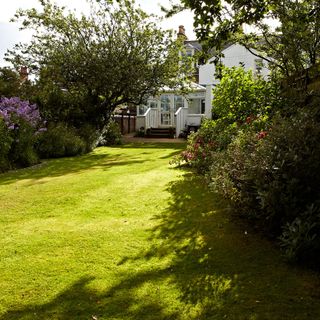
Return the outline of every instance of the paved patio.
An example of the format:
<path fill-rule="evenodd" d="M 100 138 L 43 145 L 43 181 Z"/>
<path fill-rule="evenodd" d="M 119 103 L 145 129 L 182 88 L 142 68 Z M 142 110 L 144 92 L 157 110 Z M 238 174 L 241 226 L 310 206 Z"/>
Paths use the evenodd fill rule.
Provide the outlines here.
<path fill-rule="evenodd" d="M 162 143 L 160 142 L 167 143 L 186 143 L 186 140 L 177 138 L 179 139 L 161 138 L 154 138 L 138 137 L 134 137 L 135 133 L 131 133 L 129 134 L 123 135 L 122 140 L 125 143 L 135 143 L 133 142 L 142 143 Z"/>

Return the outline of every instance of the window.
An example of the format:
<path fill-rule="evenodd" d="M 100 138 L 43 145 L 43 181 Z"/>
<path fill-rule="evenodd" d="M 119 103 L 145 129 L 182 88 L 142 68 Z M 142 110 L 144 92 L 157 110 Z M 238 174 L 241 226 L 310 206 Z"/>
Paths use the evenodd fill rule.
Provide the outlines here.
<path fill-rule="evenodd" d="M 195 99 L 190 99 L 189 104 L 189 114 L 205 114 L 205 99 L 193 98 Z"/>
<path fill-rule="evenodd" d="M 157 107 L 157 101 L 153 100 L 149 101 L 148 102 L 148 107 L 154 109 L 158 108 Z"/>
<path fill-rule="evenodd" d="M 174 111 L 177 111 L 179 108 L 184 107 L 184 98 L 181 96 L 174 96 Z"/>
<path fill-rule="evenodd" d="M 205 99 L 202 99 L 201 102 L 201 114 L 205 114 Z"/>
<path fill-rule="evenodd" d="M 161 103 L 161 111 L 164 112 L 169 112 L 171 108 L 169 107 L 171 107 L 170 96 L 168 95 L 161 95 L 161 99 L 160 97 Z"/>
<path fill-rule="evenodd" d="M 203 99 L 190 99 L 189 104 L 189 114 L 204 114 L 205 112 L 205 100 Z"/>

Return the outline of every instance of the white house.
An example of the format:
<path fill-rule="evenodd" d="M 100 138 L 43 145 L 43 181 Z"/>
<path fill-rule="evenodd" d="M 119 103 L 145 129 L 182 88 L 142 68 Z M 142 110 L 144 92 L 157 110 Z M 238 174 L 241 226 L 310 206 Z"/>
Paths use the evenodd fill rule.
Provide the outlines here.
<path fill-rule="evenodd" d="M 184 95 L 179 94 L 169 88 L 164 88 L 159 95 L 148 99 L 146 105 L 138 106 L 137 111 L 136 128 L 142 128 L 145 130 L 157 128 L 174 128 L 176 138 L 184 131 L 196 130 L 200 126 L 202 117 L 211 118 L 213 96 L 212 91 L 213 87 L 219 83 L 219 80 L 215 78 L 215 67 L 213 63 L 213 57 L 206 64 L 197 66 L 196 67 L 195 77 L 199 83 L 191 83 L 188 93 Z M 243 65 L 246 70 L 252 69 L 256 73 L 266 76 L 269 70 L 263 65 L 262 60 L 258 58 L 241 45 L 237 44 L 233 44 L 227 46 L 222 52 L 224 56 L 221 61 L 225 66 L 230 67 Z M 192 56 L 202 48 L 199 42 L 185 40 L 186 55 Z M 178 36 L 185 36 L 185 31 L 183 26 L 179 26 Z"/>
<path fill-rule="evenodd" d="M 222 64 L 227 67 L 234 67 L 238 66 L 243 65 L 245 70 L 250 70 L 265 77 L 270 73 L 265 63 L 264 64 L 262 59 L 254 55 L 250 52 L 244 47 L 238 44 L 233 44 L 228 46 L 222 51 L 223 57 L 221 60 Z M 213 63 L 214 58 L 210 58 L 206 64 L 199 66 L 199 84 L 204 85 L 211 85 L 216 86 L 219 82 L 219 80 L 215 78 L 215 66 Z"/>

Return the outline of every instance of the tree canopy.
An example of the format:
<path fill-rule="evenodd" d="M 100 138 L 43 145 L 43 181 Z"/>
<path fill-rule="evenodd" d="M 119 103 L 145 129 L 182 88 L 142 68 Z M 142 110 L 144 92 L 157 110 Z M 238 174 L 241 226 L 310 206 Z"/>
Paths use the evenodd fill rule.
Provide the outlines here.
<path fill-rule="evenodd" d="M 9 68 L 5 67 L 1 68 L 0 69 L 0 97 L 4 96 L 5 97 L 17 96 L 19 91 L 20 83 L 19 78 L 19 74 L 13 70 Z"/>
<path fill-rule="evenodd" d="M 116 1 L 104 0 L 89 0 L 91 9 L 89 14 L 79 14 L 70 11 L 66 12 L 65 7 L 60 7 L 48 0 L 39 0 L 43 10 L 30 9 L 17 11 L 15 20 L 22 20 L 22 28 L 30 28 L 34 30 L 33 40 L 28 44 L 19 44 L 7 54 L 7 60 L 13 63 L 17 68 L 22 65 L 28 66 L 30 73 L 35 73 L 40 91 L 39 101 L 47 107 L 47 115 L 69 121 L 89 122 L 100 130 L 105 126 L 111 114 L 117 106 L 130 103 L 139 105 L 145 97 L 155 94 L 162 86 L 172 84 L 179 73 L 179 44 L 173 37 L 171 33 L 160 29 L 157 25 L 156 21 L 135 5 L 134 1 L 120 0 Z"/>
<path fill-rule="evenodd" d="M 267 61 L 287 76 L 317 63 L 320 50 L 320 5 L 319 1 L 310 0 L 226 0 L 181 0 L 180 5 L 175 5 L 168 11 L 169 15 L 187 8 L 192 10 L 194 14 L 194 25 L 197 36 L 202 42 L 205 49 L 215 48 L 218 56 L 225 42 L 230 41 L 237 42 L 245 46 L 255 54 Z M 244 26 L 251 26 L 253 31 L 249 34 L 244 32 Z M 276 22 L 276 27 L 270 27 L 270 21 Z"/>
<path fill-rule="evenodd" d="M 245 23 L 251 25 L 262 19 L 271 9 L 272 3 L 278 1 L 266 0 L 185 0 L 181 0 L 179 4 L 174 4 L 170 10 L 163 9 L 170 15 L 172 15 L 184 9 L 191 9 L 194 14 L 194 26 L 198 39 L 204 42 L 209 46 L 220 49 L 223 42 L 229 40 L 230 36 L 241 29 L 242 24 Z"/>

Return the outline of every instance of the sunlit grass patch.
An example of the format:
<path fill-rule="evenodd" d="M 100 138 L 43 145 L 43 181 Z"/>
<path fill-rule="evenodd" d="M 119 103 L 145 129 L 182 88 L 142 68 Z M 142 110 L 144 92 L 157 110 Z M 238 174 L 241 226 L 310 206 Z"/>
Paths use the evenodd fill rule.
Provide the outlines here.
<path fill-rule="evenodd" d="M 238 221 L 234 222 L 226 203 L 208 191 L 203 180 L 192 173 L 171 167 L 168 160 L 184 146 L 171 144 L 156 144 L 150 145 L 133 144 L 115 148 L 100 148 L 86 156 L 46 161 L 40 166 L 0 175 L 0 319 L 106 319 L 179 319 L 183 320 L 210 319 L 316 319 L 320 317 L 319 277 L 315 274 L 287 265 L 273 245 L 255 235 L 247 226 Z"/>

